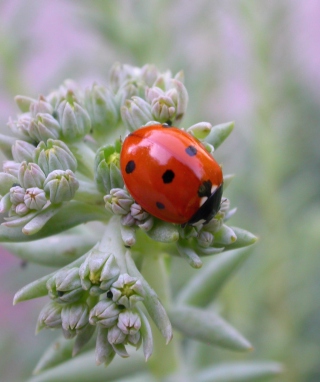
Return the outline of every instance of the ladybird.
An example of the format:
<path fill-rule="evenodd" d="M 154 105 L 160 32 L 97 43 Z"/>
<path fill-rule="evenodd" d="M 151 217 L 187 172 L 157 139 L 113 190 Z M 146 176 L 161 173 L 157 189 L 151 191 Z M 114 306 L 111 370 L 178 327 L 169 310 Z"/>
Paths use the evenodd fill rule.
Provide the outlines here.
<path fill-rule="evenodd" d="M 223 185 L 223 177 L 221 167 L 207 151 L 202 143 L 188 133 L 178 128 L 159 124 L 143 127 L 129 134 L 123 142 L 120 157 L 120 167 L 126 188 L 138 204 L 147 212 L 164 221 L 185 225 L 194 225 L 200 222 L 205 224 L 214 217 L 220 207 Z"/>

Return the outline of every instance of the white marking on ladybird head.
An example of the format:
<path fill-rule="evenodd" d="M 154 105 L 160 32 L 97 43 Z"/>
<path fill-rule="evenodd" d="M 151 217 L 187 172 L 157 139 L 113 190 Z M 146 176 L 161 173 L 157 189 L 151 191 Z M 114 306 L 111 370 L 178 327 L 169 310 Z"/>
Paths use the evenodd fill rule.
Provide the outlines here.
<path fill-rule="evenodd" d="M 216 190 L 218 187 L 217 185 L 212 185 L 211 190 L 211 194 L 213 194 Z"/>
<path fill-rule="evenodd" d="M 201 198 L 199 203 L 199 207 L 200 207 L 207 201 L 208 197 L 206 196 L 205 196 Z"/>

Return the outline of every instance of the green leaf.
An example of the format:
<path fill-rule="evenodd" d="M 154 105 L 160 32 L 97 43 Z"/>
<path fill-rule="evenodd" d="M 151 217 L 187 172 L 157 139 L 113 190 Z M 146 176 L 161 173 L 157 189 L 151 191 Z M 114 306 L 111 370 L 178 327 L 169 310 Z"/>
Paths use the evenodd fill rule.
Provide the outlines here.
<path fill-rule="evenodd" d="M 251 344 L 233 327 L 214 312 L 197 308 L 184 306 L 175 306 L 170 310 L 169 315 L 171 321 L 174 328 L 190 338 L 190 337 L 202 342 L 236 351 L 247 351 L 252 350 Z"/>
<path fill-rule="evenodd" d="M 188 240 L 184 239 L 180 239 L 177 243 L 177 249 L 181 257 L 185 259 L 189 264 L 192 267 L 197 269 L 202 267 L 202 262 L 197 253 L 191 248 Z"/>
<path fill-rule="evenodd" d="M 0 150 L 4 153 L 6 157 L 12 159 L 12 153 L 11 149 L 16 140 L 16 138 L 6 135 L 0 134 Z"/>
<path fill-rule="evenodd" d="M 53 217 L 44 225 L 42 229 L 33 235 L 26 235 L 22 232 L 21 227 L 7 227 L 3 225 L 0 226 L 0 242 L 22 242 L 36 240 L 57 234 L 81 224 L 91 221 L 106 221 L 109 217 L 109 216 L 105 209 L 101 207 L 97 207 L 73 201 L 65 203 Z"/>
<path fill-rule="evenodd" d="M 241 228 L 235 227 L 228 227 L 233 231 L 237 238 L 237 240 L 227 246 L 226 249 L 235 249 L 244 247 L 249 246 L 257 242 L 258 238 L 255 235 L 248 231 Z"/>
<path fill-rule="evenodd" d="M 28 284 L 19 290 L 14 296 L 13 305 L 15 305 L 20 302 L 40 297 L 47 295 L 48 291 L 46 285 L 47 281 L 57 272 L 55 271 L 45 276 Z M 84 260 L 86 254 L 85 254 L 68 265 L 61 269 L 70 269 L 74 267 L 80 266 L 80 265 Z"/>
<path fill-rule="evenodd" d="M 153 227 L 148 231 L 146 233 L 150 238 L 156 241 L 168 243 L 174 242 L 178 240 L 179 238 L 179 233 L 178 226 L 173 224 L 169 224 L 163 221 L 156 219 L 155 219 Z"/>
<path fill-rule="evenodd" d="M 223 363 L 217 366 L 213 366 L 200 371 L 197 375 L 195 379 L 196 382 L 260 382 L 266 381 L 282 373 L 283 371 L 281 364 L 274 362 L 256 362 L 245 362 Z"/>
<path fill-rule="evenodd" d="M 143 303 L 145 306 L 150 316 L 163 336 L 166 340 L 166 343 L 169 343 L 172 338 L 172 329 L 171 324 L 166 311 L 159 299 L 156 293 L 151 287 L 136 267 L 129 250 L 126 253 L 126 261 L 128 272 L 131 276 L 137 277 L 141 282 L 146 294 L 144 297 Z"/>
<path fill-rule="evenodd" d="M 104 382 L 127 376 L 130 376 L 134 373 L 145 370 L 145 362 L 141 352 L 133 352 L 128 359 L 123 359 L 117 356 L 107 368 L 103 367 L 97 367 L 95 363 L 95 355 L 93 351 L 89 351 L 44 372 L 27 380 L 26 382 L 55 382 L 59 381 L 68 382 L 89 382 L 87 381 Z"/>
<path fill-rule="evenodd" d="M 67 339 L 62 336 L 57 338 L 44 353 L 39 360 L 33 372 L 34 375 L 38 374 L 43 371 L 64 362 L 72 357 L 72 351 L 74 343 L 74 339 Z"/>
<path fill-rule="evenodd" d="M 216 256 L 209 261 L 202 269 L 198 271 L 180 292 L 176 298 L 176 303 L 181 304 L 185 304 L 204 307 L 214 299 L 220 291 L 222 287 L 237 268 L 246 260 L 250 253 L 248 250 L 233 250 L 235 251 L 226 252 Z"/>
<path fill-rule="evenodd" d="M 234 122 L 227 122 L 229 123 L 218 124 L 220 125 L 213 126 L 209 135 L 207 136 L 206 141 L 207 142 L 214 146 L 214 149 L 217 149 L 222 143 L 229 135 L 232 131 L 234 127 Z"/>
<path fill-rule="evenodd" d="M 65 266 L 81 256 L 91 248 L 93 247 L 97 240 L 96 236 L 91 231 L 88 235 L 88 228 L 72 232 L 68 232 L 42 239 L 25 243 L 3 243 L 2 246 L 15 255 L 24 260 L 43 265 L 57 267 Z"/>

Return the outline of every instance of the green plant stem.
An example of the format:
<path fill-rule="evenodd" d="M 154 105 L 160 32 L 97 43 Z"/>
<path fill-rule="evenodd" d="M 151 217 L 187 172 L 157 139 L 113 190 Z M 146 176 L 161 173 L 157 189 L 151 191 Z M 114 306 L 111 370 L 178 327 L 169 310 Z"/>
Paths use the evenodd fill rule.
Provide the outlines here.
<path fill-rule="evenodd" d="M 150 322 L 152 328 L 154 343 L 154 351 L 152 357 L 149 359 L 148 364 L 152 373 L 158 377 L 163 377 L 179 370 L 181 364 L 178 339 L 175 336 L 168 345 L 165 344 L 165 340 L 159 331 L 155 326 L 153 322 Z M 171 297 L 169 287 L 168 271 L 166 267 L 164 255 L 155 252 L 153 253 L 149 253 L 144 256 L 142 267 L 142 274 L 150 285 L 156 292 L 158 296 L 165 308 L 169 307 L 171 303 Z"/>

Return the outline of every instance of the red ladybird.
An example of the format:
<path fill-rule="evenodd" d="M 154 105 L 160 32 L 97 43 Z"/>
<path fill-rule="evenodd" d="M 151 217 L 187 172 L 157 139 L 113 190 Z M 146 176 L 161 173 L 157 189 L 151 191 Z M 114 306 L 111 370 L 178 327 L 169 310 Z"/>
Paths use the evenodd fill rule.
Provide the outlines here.
<path fill-rule="evenodd" d="M 151 126 L 143 127 L 128 135 L 123 143 L 120 159 L 121 170 L 125 185 L 134 199 L 145 210 L 158 218 L 168 222 L 193 225 L 200 221 L 206 223 L 216 214 L 220 207 L 223 185 L 223 177 L 221 168 L 215 160 L 206 150 L 202 143 L 186 132 L 177 128 L 165 125 L 157 124 Z"/>

